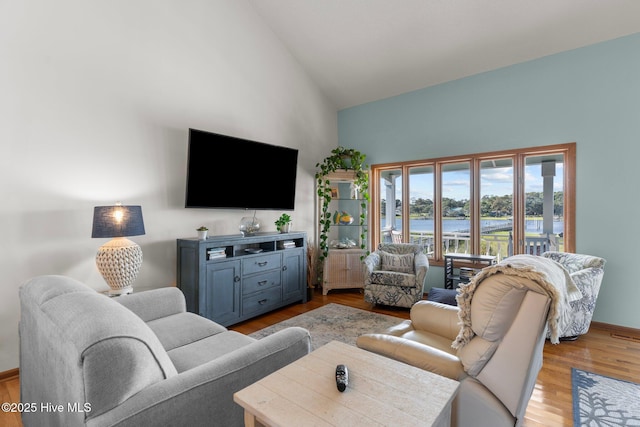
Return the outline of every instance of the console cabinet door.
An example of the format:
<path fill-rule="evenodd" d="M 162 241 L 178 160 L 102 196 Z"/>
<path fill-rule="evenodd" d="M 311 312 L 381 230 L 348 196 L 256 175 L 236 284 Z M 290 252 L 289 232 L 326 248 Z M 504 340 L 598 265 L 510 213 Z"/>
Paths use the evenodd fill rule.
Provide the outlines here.
<path fill-rule="evenodd" d="M 296 301 L 302 298 L 306 301 L 306 279 L 305 254 L 302 249 L 286 249 L 283 253 L 282 281 L 283 301 Z"/>
<path fill-rule="evenodd" d="M 221 262 L 207 263 L 206 272 L 205 298 L 204 310 L 203 316 L 223 325 L 228 325 L 233 323 L 239 318 L 241 313 L 240 308 L 241 288 L 240 277 L 240 261 L 235 260 Z"/>
<path fill-rule="evenodd" d="M 335 249 L 328 252 L 328 257 L 324 260 L 323 281 L 323 295 L 327 295 L 328 291 L 333 289 L 364 288 L 364 265 L 361 259 L 363 252 L 359 249 Z"/>

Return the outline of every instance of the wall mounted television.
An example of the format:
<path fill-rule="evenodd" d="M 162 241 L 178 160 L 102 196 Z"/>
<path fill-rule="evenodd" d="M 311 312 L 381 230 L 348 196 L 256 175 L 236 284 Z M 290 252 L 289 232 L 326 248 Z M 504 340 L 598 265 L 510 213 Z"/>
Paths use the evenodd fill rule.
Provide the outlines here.
<path fill-rule="evenodd" d="M 298 150 L 195 129 L 189 129 L 187 174 L 185 208 L 237 208 L 257 210 L 293 210 L 295 205 L 296 182 Z"/>

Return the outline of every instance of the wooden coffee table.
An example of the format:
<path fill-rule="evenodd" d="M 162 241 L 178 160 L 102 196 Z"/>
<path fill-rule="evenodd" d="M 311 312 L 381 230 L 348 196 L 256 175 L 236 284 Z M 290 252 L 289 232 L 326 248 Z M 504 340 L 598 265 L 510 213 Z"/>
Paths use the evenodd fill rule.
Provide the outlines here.
<path fill-rule="evenodd" d="M 234 394 L 234 401 L 245 409 L 245 427 L 259 426 L 368 426 L 450 426 L 451 404 L 458 390 L 458 382 L 341 342 L 333 341 Z M 336 390 L 335 371 L 337 364 L 346 364 L 349 372 L 349 385 L 343 393 Z"/>

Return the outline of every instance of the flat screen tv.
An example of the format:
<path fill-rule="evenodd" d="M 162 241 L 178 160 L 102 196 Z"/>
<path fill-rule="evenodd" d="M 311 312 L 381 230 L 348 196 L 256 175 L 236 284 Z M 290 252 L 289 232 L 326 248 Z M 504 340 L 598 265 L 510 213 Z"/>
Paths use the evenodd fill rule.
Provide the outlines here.
<path fill-rule="evenodd" d="M 185 208 L 237 208 L 257 210 L 294 210 L 295 197 L 298 150 L 189 128 L 187 176 Z"/>

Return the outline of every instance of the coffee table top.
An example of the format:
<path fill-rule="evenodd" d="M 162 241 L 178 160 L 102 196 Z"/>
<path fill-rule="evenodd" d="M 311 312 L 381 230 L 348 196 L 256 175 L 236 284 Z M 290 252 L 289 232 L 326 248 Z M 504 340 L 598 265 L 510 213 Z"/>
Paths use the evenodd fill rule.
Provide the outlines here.
<path fill-rule="evenodd" d="M 450 405 L 458 390 L 458 382 L 341 342 L 333 341 L 234 394 L 234 401 L 267 426 L 354 426 L 358 425 L 375 426 L 379 425 L 394 426 L 428 426 L 440 424 L 443 418 L 449 417 Z M 336 390 L 335 369 L 338 364 L 346 364 L 349 372 L 349 385 L 343 393 Z"/>

